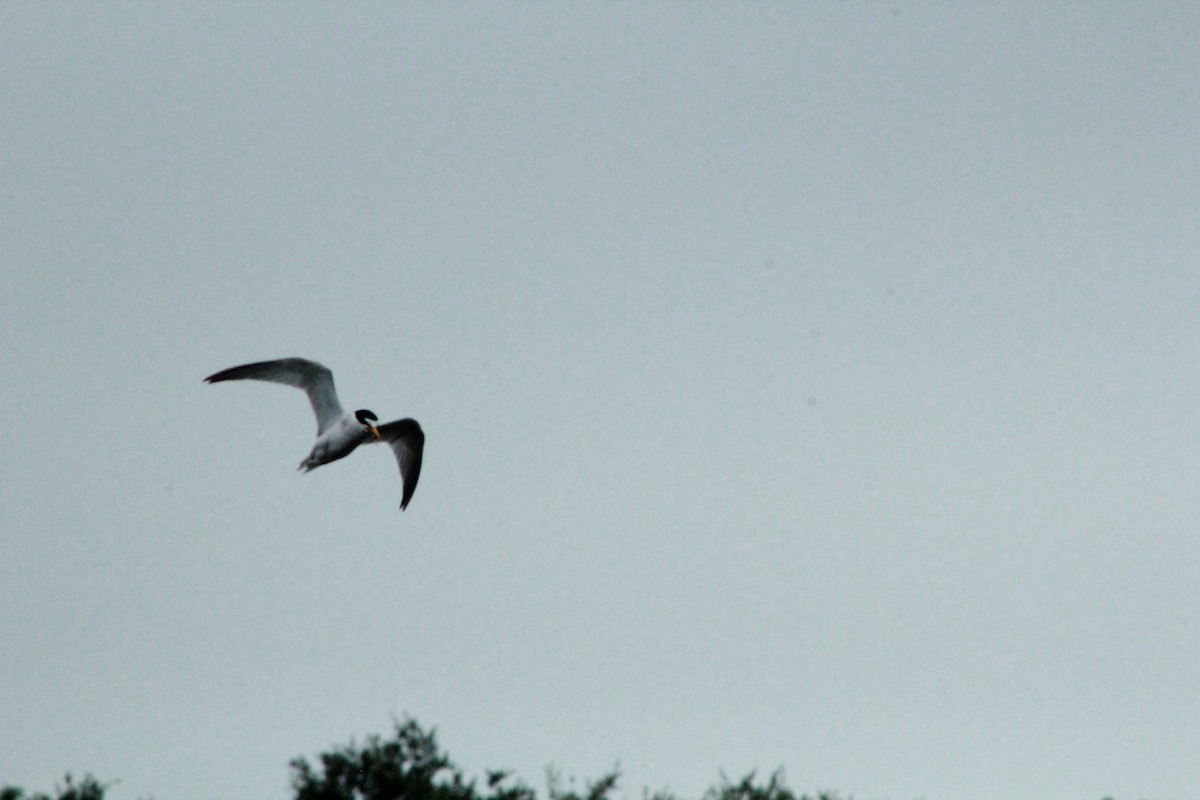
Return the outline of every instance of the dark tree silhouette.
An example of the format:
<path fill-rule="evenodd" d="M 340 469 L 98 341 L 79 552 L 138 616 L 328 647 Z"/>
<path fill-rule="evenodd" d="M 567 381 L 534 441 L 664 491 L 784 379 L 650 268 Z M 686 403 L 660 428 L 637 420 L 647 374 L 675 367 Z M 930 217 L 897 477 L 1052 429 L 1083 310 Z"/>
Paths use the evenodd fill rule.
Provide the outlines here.
<path fill-rule="evenodd" d="M 373 734 L 361 748 L 353 744 L 320 755 L 320 768 L 314 768 L 304 757 L 291 761 L 292 783 L 296 800 L 535 800 L 534 792 L 519 782 L 507 786 L 508 773 L 499 771 L 488 772 L 486 793 L 479 793 L 439 748 L 433 731 L 426 733 L 412 718 L 395 724 L 394 735 L 386 740 Z"/>
<path fill-rule="evenodd" d="M 814 796 L 805 794 L 798 796 L 785 785 L 782 770 L 775 770 L 765 783 L 755 783 L 756 772 L 752 771 L 736 783 L 732 782 L 722 773 L 721 783 L 709 789 L 705 794 L 703 800 L 839 800 L 838 796 L 832 793 L 822 792 Z"/>
<path fill-rule="evenodd" d="M 296 800 L 538 800 L 537 793 L 506 771 L 493 770 L 485 773 L 485 788 L 477 789 L 474 781 L 467 780 L 438 745 L 434 731 L 425 732 L 414 719 L 395 722 L 391 737 L 369 736 L 361 746 L 352 743 L 320 754 L 315 765 L 302 756 L 290 761 L 291 781 Z M 782 770 L 777 770 L 764 781 L 751 772 L 736 782 L 721 774 L 721 782 L 707 790 L 700 800 L 840 800 L 836 794 L 797 795 L 785 785 Z M 27 794 L 20 787 L 0 786 L 0 800 L 103 800 L 110 784 L 102 784 L 89 774 L 77 783 L 68 773 L 64 785 L 57 787 L 54 794 Z M 546 800 L 613 800 L 620 774 L 616 769 L 585 785 L 583 791 L 563 787 L 560 773 L 552 768 L 547 773 Z M 680 800 L 669 791 L 645 792 L 643 800 Z"/>
<path fill-rule="evenodd" d="M 103 800 L 105 792 L 112 784 L 102 784 L 89 774 L 84 776 L 77 784 L 69 773 L 64 777 L 64 785 L 57 787 L 54 795 L 42 794 L 27 795 L 22 788 L 7 786 L 0 788 L 0 800 Z"/>

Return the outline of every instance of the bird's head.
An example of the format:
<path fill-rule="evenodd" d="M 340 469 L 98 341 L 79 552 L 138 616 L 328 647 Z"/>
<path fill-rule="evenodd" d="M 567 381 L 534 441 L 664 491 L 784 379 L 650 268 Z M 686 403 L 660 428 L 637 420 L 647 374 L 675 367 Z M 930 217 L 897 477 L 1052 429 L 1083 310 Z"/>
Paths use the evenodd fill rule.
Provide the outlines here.
<path fill-rule="evenodd" d="M 378 417 L 371 411 L 366 409 L 361 409 L 355 412 L 355 416 L 359 423 L 363 425 L 366 433 L 371 436 L 374 441 L 379 442 L 380 436 L 378 429 L 373 423 L 378 421 Z"/>

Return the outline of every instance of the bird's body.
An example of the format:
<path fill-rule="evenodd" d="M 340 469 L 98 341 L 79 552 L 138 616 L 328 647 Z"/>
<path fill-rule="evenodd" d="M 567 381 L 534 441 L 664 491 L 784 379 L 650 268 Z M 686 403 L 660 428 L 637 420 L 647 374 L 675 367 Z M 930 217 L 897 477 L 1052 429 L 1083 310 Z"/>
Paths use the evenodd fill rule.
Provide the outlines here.
<path fill-rule="evenodd" d="M 299 471 L 305 472 L 346 457 L 362 444 L 377 441 L 387 442 L 393 451 L 400 469 L 403 483 L 401 510 L 405 509 L 413 494 L 420 472 L 424 441 L 423 431 L 415 420 L 406 418 L 377 427 L 373 423 L 378 419 L 373 412 L 363 408 L 351 413 L 344 411 L 337 397 L 331 371 L 321 364 L 300 358 L 285 359 L 252 363 L 230 368 L 209 376 L 204 381 L 213 383 L 230 380 L 250 379 L 279 383 L 302 389 L 306 392 L 317 420 L 317 439 L 307 457 L 300 462 Z"/>
<path fill-rule="evenodd" d="M 350 414 L 346 414 L 323 433 L 319 435 L 309 455 L 301 461 L 298 470 L 303 473 L 348 456 L 359 446 L 375 440 L 372 435 Z"/>

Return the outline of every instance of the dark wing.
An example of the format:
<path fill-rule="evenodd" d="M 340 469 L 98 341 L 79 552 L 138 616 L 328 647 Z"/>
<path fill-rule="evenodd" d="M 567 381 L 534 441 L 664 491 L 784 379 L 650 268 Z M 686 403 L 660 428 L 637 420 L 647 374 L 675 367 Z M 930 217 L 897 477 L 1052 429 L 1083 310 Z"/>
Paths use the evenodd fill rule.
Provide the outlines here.
<path fill-rule="evenodd" d="M 343 416 L 344 412 L 337 396 L 331 371 L 319 363 L 299 358 L 289 358 L 278 360 L 257 362 L 229 368 L 207 377 L 205 381 L 212 383 L 229 380 L 250 379 L 279 383 L 303 389 L 307 394 L 318 423 L 318 436 Z"/>
<path fill-rule="evenodd" d="M 400 509 L 405 510 L 416 488 L 421 468 L 425 436 L 419 424 L 410 417 L 379 426 L 378 430 L 381 440 L 387 442 L 396 456 L 403 483 L 403 491 Z"/>

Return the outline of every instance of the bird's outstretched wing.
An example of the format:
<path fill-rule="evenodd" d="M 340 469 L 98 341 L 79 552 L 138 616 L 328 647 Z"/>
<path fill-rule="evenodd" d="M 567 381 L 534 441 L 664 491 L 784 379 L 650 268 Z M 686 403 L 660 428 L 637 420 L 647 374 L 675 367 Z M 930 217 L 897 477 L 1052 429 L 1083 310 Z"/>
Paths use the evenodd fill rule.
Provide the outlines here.
<path fill-rule="evenodd" d="M 303 389 L 307 394 L 318 423 L 318 437 L 344 414 L 337 396 L 331 371 L 319 363 L 299 358 L 288 358 L 279 360 L 257 362 L 233 367 L 208 376 L 205 381 L 212 383 L 229 380 L 250 379 L 279 383 Z"/>
<path fill-rule="evenodd" d="M 420 426 L 414 419 L 406 418 L 378 426 L 379 437 L 391 447 L 397 460 L 403 483 L 403 491 L 400 509 L 404 511 L 415 491 L 421 468 L 423 449 L 425 437 Z"/>

